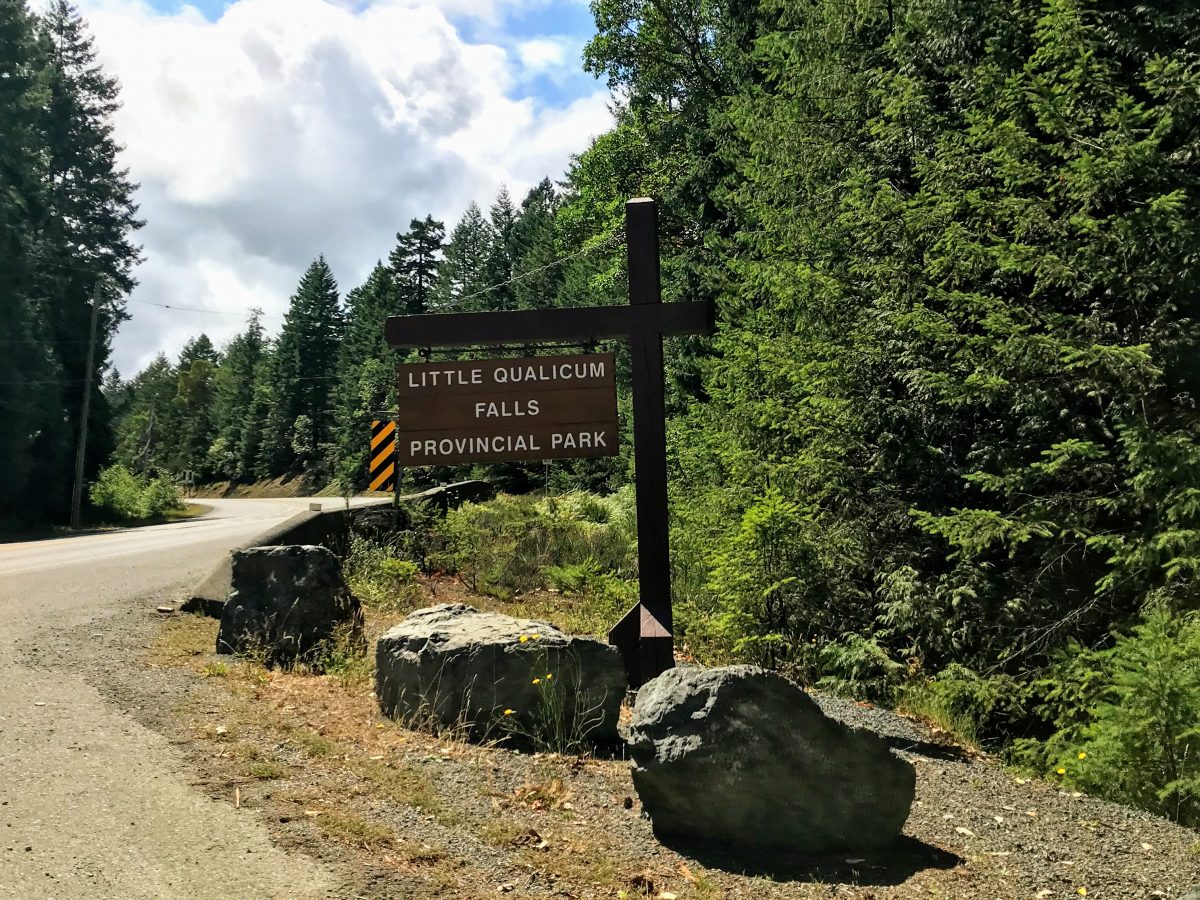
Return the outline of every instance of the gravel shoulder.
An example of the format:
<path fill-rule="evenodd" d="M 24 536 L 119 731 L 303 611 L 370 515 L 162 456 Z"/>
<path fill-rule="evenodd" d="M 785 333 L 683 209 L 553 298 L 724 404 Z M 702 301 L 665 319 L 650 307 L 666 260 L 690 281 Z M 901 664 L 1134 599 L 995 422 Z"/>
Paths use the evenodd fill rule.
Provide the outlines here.
<path fill-rule="evenodd" d="M 333 874 L 340 883 L 328 896 L 377 898 L 600 897 L 753 898 L 985 898 L 995 900 L 1086 897 L 1116 900 L 1180 897 L 1200 880 L 1200 834 L 1146 814 L 1014 776 L 993 761 L 960 752 L 923 726 L 884 710 L 835 698 L 817 698 L 828 715 L 882 734 L 917 769 L 917 797 L 901 844 L 886 854 L 855 857 L 774 859 L 753 869 L 716 851 L 662 844 L 641 812 L 625 761 L 522 754 L 408 731 L 379 716 L 366 672 L 341 678 L 273 673 L 212 655 L 216 623 L 191 616 L 158 618 L 143 604 L 116 614 L 102 632 L 88 625 L 72 630 L 53 654 L 30 651 L 27 664 L 68 667 L 180 752 L 195 787 L 230 817 L 266 825 L 275 848 Z M 378 633 L 389 619 L 374 615 L 370 626 Z"/>

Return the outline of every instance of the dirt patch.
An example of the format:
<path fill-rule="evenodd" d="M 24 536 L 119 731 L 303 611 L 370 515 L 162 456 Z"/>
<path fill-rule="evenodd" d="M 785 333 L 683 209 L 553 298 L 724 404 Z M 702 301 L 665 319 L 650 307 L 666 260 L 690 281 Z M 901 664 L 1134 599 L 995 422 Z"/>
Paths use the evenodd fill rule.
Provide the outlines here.
<path fill-rule="evenodd" d="M 822 697 L 827 713 L 879 731 L 917 767 L 917 797 L 901 843 L 886 853 L 830 858 L 736 859 L 714 849 L 662 844 L 642 815 L 625 760 L 525 754 L 405 729 L 380 716 L 372 694 L 370 660 L 334 675 L 283 674 L 211 654 L 217 623 L 196 616 L 159 620 L 142 611 L 105 631 L 110 653 L 90 640 L 93 675 L 115 701 L 181 746 L 195 770 L 197 788 L 266 821 L 276 842 L 314 855 L 344 875 L 347 896 L 433 898 L 529 897 L 598 898 L 655 896 L 683 900 L 844 897 L 865 900 L 1068 898 L 1177 898 L 1200 879 L 1200 835 L 1146 814 L 1017 777 L 989 759 L 959 752 L 914 722 L 858 704 Z M 441 580 L 425 585 L 428 602 L 459 600 L 520 615 L 554 612 L 555 594 L 501 603 L 467 595 L 459 585 Z M 404 614 L 369 613 L 368 632 L 375 636 Z"/>
<path fill-rule="evenodd" d="M 198 486 L 191 496 L 196 498 L 235 499 L 257 499 L 288 498 L 304 496 L 311 492 L 311 485 L 306 482 L 304 478 L 297 476 L 282 476 L 274 479 L 242 484 L 225 481 Z"/>

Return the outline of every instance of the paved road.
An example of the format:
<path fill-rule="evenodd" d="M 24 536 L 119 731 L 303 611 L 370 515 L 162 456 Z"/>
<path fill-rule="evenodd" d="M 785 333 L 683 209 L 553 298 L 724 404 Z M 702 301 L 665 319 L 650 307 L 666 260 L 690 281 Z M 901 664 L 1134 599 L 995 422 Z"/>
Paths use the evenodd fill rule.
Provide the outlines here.
<path fill-rule="evenodd" d="M 60 668 L 42 669 L 23 662 L 23 652 L 35 647 L 53 652 L 56 636 L 89 623 L 100 633 L 109 615 L 132 604 L 151 605 L 162 598 L 177 599 L 231 548 L 309 506 L 307 498 L 264 500 L 204 500 L 214 510 L 203 518 L 167 525 L 36 542 L 0 544 L 0 898 L 118 900 L 129 898 L 325 898 L 338 896 L 335 879 L 314 861 L 273 847 L 263 826 L 224 803 L 215 803 L 189 786 L 178 753 L 161 736 L 143 727 L 109 703 L 84 679 Z M 341 500 L 322 500 L 330 509 Z"/>

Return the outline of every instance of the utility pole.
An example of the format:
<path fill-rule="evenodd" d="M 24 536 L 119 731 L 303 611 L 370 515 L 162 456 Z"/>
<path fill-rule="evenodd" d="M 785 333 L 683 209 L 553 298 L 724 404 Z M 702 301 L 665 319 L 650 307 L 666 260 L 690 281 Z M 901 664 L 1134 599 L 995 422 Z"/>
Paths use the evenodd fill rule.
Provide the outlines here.
<path fill-rule="evenodd" d="M 100 302 L 98 289 L 93 295 L 91 306 L 90 329 L 81 417 L 75 465 L 75 475 L 71 508 L 70 527 L 76 529 L 81 528 L 81 514 L 86 445 L 91 401 L 92 379 L 98 323 L 98 314 Z"/>

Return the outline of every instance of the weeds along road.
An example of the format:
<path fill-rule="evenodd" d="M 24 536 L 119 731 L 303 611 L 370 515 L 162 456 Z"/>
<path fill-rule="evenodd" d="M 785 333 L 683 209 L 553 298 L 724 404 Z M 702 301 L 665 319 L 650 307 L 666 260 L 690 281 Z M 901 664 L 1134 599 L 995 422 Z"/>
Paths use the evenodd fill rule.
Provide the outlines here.
<path fill-rule="evenodd" d="M 323 898 L 337 896 L 335 878 L 313 861 L 272 847 L 265 829 L 227 804 L 215 803 L 192 787 L 175 748 L 106 701 L 82 674 L 88 649 L 66 637 L 82 629 L 100 634 L 114 613 L 140 604 L 150 611 L 158 602 L 177 600 L 231 548 L 308 507 L 308 498 L 259 500 L 204 500 L 213 511 L 201 518 L 178 523 L 83 536 L 0 545 L 0 898 L 190 898 Z M 323 499 L 326 509 L 342 505 L 341 499 Z M 55 663 L 44 668 L 29 656 Z"/>

